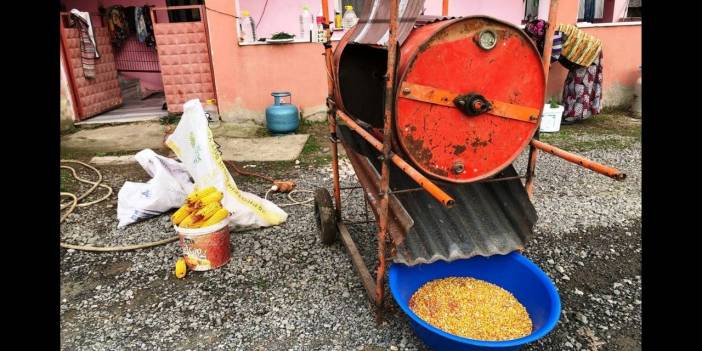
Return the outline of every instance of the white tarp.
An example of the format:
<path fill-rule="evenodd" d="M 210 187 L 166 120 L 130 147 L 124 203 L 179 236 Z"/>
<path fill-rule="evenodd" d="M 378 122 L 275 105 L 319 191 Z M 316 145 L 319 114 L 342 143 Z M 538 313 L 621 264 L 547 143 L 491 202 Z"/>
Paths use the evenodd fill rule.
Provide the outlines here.
<path fill-rule="evenodd" d="M 194 180 L 196 189 L 214 186 L 225 194 L 221 204 L 232 213 L 230 220 L 230 226 L 235 230 L 270 226 L 283 223 L 289 215 L 273 203 L 250 193 L 239 190 L 231 175 L 225 166 L 220 153 L 211 133 L 205 113 L 199 100 L 195 99 L 187 102 L 183 105 L 184 112 L 178 125 L 175 130 L 166 140 L 167 146 L 172 149 L 181 161 L 187 171 Z"/>
<path fill-rule="evenodd" d="M 118 194 L 118 202 L 117 213 L 119 222 L 117 227 L 120 228 L 137 221 L 159 215 L 173 208 L 182 206 L 187 196 L 194 188 L 186 169 L 177 161 L 159 155 L 150 149 L 145 149 L 134 155 L 137 161 L 152 178 L 147 183 L 125 182 Z"/>

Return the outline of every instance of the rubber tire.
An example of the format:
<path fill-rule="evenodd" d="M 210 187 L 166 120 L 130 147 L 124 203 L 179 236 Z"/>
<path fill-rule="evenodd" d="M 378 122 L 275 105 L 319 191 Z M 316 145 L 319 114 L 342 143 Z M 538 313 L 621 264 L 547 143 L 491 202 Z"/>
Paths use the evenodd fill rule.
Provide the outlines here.
<path fill-rule="evenodd" d="M 325 188 L 317 188 L 314 193 L 315 203 L 315 217 L 320 230 L 320 241 L 325 245 L 329 246 L 336 242 L 338 238 L 335 211 L 332 199 L 330 194 Z"/>

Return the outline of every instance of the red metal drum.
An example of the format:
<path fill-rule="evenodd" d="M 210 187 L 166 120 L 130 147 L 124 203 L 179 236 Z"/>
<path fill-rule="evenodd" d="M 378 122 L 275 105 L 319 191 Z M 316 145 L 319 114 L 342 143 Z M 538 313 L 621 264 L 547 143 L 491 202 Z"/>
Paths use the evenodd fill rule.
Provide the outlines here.
<path fill-rule="evenodd" d="M 529 38 L 516 26 L 488 17 L 467 17 L 458 19 L 435 22 L 413 29 L 401 47 L 397 74 L 398 86 L 395 98 L 394 125 L 397 144 L 393 148 L 428 176 L 456 183 L 472 182 L 492 176 L 511 164 L 526 146 L 538 128 L 544 101 L 545 83 L 540 54 Z M 385 48 L 346 42 L 352 33 L 348 33 L 339 44 L 335 52 L 336 103 L 344 112 L 377 128 L 382 128 L 384 76 L 388 57 Z"/>

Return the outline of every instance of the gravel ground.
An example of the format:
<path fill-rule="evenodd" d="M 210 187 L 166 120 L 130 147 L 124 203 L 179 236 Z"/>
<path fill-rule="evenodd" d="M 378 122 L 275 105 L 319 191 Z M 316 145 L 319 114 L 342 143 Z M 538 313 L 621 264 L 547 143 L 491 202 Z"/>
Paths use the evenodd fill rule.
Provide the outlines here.
<path fill-rule="evenodd" d="M 341 244 L 325 247 L 319 244 L 312 206 L 284 207 L 290 214 L 288 221 L 281 226 L 231 234 L 232 259 L 225 267 L 210 272 L 192 272 L 182 281 L 172 276 L 173 265 L 180 252 L 176 242 L 142 251 L 115 253 L 91 253 L 61 249 L 61 348 L 65 350 L 210 350 L 214 349 L 261 350 L 427 350 L 410 330 L 407 319 L 389 297 L 385 322 L 377 326 L 372 308 Z M 587 157 L 617 167 L 629 175 L 625 182 L 617 182 L 544 154 L 540 155 L 535 193 L 535 206 L 539 215 L 535 236 L 525 253 L 553 279 L 561 295 L 563 312 L 558 325 L 549 335 L 525 349 L 534 350 L 639 350 L 641 346 L 641 174 L 640 143 L 624 150 L 600 150 L 581 153 Z M 100 245 L 131 244 L 174 236 L 167 214 L 117 230 L 116 196 L 92 207 L 77 209 L 61 227 L 61 238 L 67 242 Z M 332 187 L 328 168 L 302 168 L 290 169 L 289 176 L 297 181 L 299 189 L 311 189 L 317 186 Z M 149 176 L 137 165 L 100 168 L 107 182 L 117 192 L 124 181 L 147 181 Z M 351 232 L 367 262 L 375 262 L 374 225 L 353 226 Z M 355 221 L 364 217 L 363 202 L 356 190 L 344 199 L 345 217 Z M 236 179 L 242 189 L 263 195 L 267 186 L 244 179 Z M 351 169 L 342 167 L 346 176 L 344 185 L 356 184 Z M 523 154 L 517 161 L 518 170 L 523 170 L 526 158 Z M 276 195 L 273 200 L 278 203 L 288 202 L 284 196 Z"/>

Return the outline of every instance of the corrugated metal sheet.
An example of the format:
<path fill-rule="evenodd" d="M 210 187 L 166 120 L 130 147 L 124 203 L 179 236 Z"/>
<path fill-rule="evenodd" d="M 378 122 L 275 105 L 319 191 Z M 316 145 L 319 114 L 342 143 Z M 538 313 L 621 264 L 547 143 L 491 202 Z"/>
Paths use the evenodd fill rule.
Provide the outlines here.
<path fill-rule="evenodd" d="M 462 17 L 452 16 L 449 17 L 445 16 L 438 16 L 424 15 L 420 15 L 416 20 L 414 26 L 416 28 L 429 24 L 442 21 L 456 19 Z"/>
<path fill-rule="evenodd" d="M 363 16 L 359 19 L 356 30 L 349 41 L 362 44 L 386 46 L 389 36 L 390 1 L 386 0 L 367 0 L 364 4 Z M 399 0 L 398 43 L 401 45 L 407 37 L 414 26 L 416 19 L 423 10 L 425 0 Z"/>
<path fill-rule="evenodd" d="M 400 236 L 405 238 L 398 244 L 394 262 L 410 265 L 429 263 L 439 260 L 449 261 L 468 258 L 478 255 L 485 256 L 507 253 L 524 248 L 526 243 L 533 235 L 533 227 L 537 219 L 537 214 L 519 179 L 509 181 L 468 183 L 460 185 L 437 182 L 437 184 L 455 199 L 455 207 L 448 209 L 443 207 L 424 191 L 405 192 L 395 194 L 402 207 L 401 211 L 406 211 L 412 219 L 412 225 L 407 232 Z M 378 153 L 359 136 L 344 126 L 339 126 L 339 134 L 345 146 L 367 157 L 379 173 L 380 164 L 377 158 Z M 390 186 L 393 191 L 416 188 L 419 186 L 393 165 Z M 494 177 L 508 177 L 518 175 L 511 165 Z"/>

